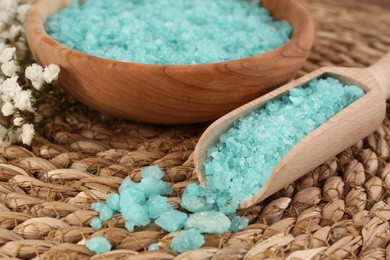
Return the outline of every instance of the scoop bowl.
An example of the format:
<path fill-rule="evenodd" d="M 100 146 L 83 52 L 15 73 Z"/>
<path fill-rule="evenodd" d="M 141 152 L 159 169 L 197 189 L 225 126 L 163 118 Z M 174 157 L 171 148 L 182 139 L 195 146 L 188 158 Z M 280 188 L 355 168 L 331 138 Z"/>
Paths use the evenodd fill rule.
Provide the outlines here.
<path fill-rule="evenodd" d="M 294 0 L 261 0 L 262 6 L 268 9 L 276 20 L 287 20 L 293 28 L 293 33 L 290 41 L 275 50 L 259 55 L 242 59 L 216 63 L 195 65 L 164 65 L 140 64 L 114 61 L 93 56 L 70 49 L 52 39 L 45 31 L 45 23 L 47 18 L 70 4 L 72 0 L 38 0 L 32 7 L 27 16 L 26 25 L 26 35 L 29 46 L 37 62 L 44 66 L 53 63 L 61 66 L 61 76 L 60 85 L 69 94 L 81 102 L 99 111 L 119 117 L 138 121 L 167 124 L 190 123 L 208 121 L 217 118 L 238 107 L 270 91 L 292 79 L 301 67 L 308 56 L 313 43 L 314 35 L 314 25 L 312 19 L 302 6 Z"/>

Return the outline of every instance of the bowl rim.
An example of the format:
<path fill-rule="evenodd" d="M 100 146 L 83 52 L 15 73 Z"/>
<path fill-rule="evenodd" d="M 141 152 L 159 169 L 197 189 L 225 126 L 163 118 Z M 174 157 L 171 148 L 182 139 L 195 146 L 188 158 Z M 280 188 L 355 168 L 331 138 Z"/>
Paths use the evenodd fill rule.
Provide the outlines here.
<path fill-rule="evenodd" d="M 190 69 L 191 70 L 195 69 L 204 70 L 218 66 L 235 65 L 239 66 L 246 62 L 251 62 L 261 60 L 262 57 L 271 56 L 275 56 L 279 53 L 283 52 L 282 50 L 294 44 L 309 52 L 313 44 L 315 31 L 313 19 L 305 8 L 296 0 L 284 0 L 289 1 L 296 6 L 303 15 L 300 19 L 305 19 L 305 25 L 299 28 L 295 28 L 289 23 L 293 30 L 290 39 L 282 45 L 270 51 L 252 56 L 239 59 L 211 63 L 197 64 L 147 64 L 121 61 L 113 60 L 93 55 L 76 50 L 62 44 L 52 38 L 46 31 L 45 24 L 47 17 L 42 18 L 39 11 L 40 7 L 39 5 L 48 5 L 54 2 L 50 0 L 37 0 L 33 4 L 26 17 L 25 25 L 26 35 L 31 31 L 34 35 L 54 48 L 58 48 L 59 47 L 81 58 L 85 57 L 93 61 L 96 61 L 100 63 L 110 64 L 114 63 L 118 65 L 136 67 L 140 69 L 155 68 L 168 68 L 182 70 Z M 302 47 L 300 43 L 300 39 L 305 37 L 305 35 L 311 36 L 310 41 L 305 43 L 309 48 Z M 55 0 L 64 3 L 69 1 L 69 5 L 71 0 Z M 273 0 L 261 0 L 260 4 L 265 1 L 275 1 Z"/>

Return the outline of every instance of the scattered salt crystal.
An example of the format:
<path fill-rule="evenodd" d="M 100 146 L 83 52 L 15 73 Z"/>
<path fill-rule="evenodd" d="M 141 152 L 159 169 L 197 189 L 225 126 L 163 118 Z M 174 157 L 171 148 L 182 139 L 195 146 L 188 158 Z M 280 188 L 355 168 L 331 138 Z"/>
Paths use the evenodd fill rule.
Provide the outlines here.
<path fill-rule="evenodd" d="M 123 180 L 118 190 L 120 194 L 125 190 L 132 187 L 134 188 L 136 187 L 136 183 L 135 183 L 131 180 L 126 178 L 126 179 Z"/>
<path fill-rule="evenodd" d="M 95 237 L 88 240 L 87 239 L 86 246 L 90 251 L 99 254 L 103 253 L 108 252 L 111 250 L 111 245 L 109 241 L 105 238 L 101 236 L 97 237 Z"/>
<path fill-rule="evenodd" d="M 141 170 L 141 174 L 142 178 L 152 177 L 158 179 L 162 179 L 165 174 L 164 173 L 158 166 L 149 166 L 151 167 L 147 167 Z"/>
<path fill-rule="evenodd" d="M 145 226 L 149 224 L 150 220 L 148 208 L 147 206 L 135 203 L 131 201 L 130 200 L 127 204 L 121 205 L 121 212 L 123 217 L 127 220 L 132 222 L 136 226 Z"/>
<path fill-rule="evenodd" d="M 120 193 L 119 204 L 121 208 L 123 206 L 121 205 L 126 205 L 132 203 L 136 203 L 141 204 L 145 203 L 146 199 L 145 193 L 141 190 L 138 189 L 138 185 L 137 188 L 128 188 L 124 190 Z"/>
<path fill-rule="evenodd" d="M 159 248 L 158 244 L 154 243 L 150 244 L 148 247 L 148 251 L 152 251 L 160 249 Z"/>
<path fill-rule="evenodd" d="M 125 224 L 125 228 L 130 232 L 133 232 L 134 230 L 135 225 L 133 221 L 129 220 L 127 220 Z"/>
<path fill-rule="evenodd" d="M 105 221 L 111 218 L 113 214 L 113 212 L 107 204 L 103 203 L 93 203 L 91 206 L 95 211 L 99 213 L 99 216 L 102 221 Z"/>
<path fill-rule="evenodd" d="M 155 218 L 159 217 L 161 213 L 173 210 L 173 206 L 172 205 L 168 203 L 167 198 L 159 195 L 155 195 L 155 196 L 150 197 L 148 201 L 149 213 L 150 218 Z"/>
<path fill-rule="evenodd" d="M 191 214 L 185 224 L 185 229 L 194 229 L 198 230 L 202 233 L 218 234 L 222 234 L 228 231 L 231 225 L 231 221 L 226 215 L 221 212 L 213 211 L 207 212 L 202 212 Z"/>
<path fill-rule="evenodd" d="M 104 204 L 105 205 L 101 208 L 100 212 L 99 217 L 102 221 L 106 221 L 110 219 L 112 216 L 113 215 L 113 211 L 111 210 L 109 206 Z"/>
<path fill-rule="evenodd" d="M 122 214 L 122 217 L 126 220 L 125 227 L 129 232 L 133 232 L 135 227 L 148 225 L 152 219 L 156 219 L 154 223 L 170 233 L 185 228 L 190 230 L 180 233 L 172 244 L 172 248 L 178 252 L 182 252 L 200 247 L 205 242 L 200 232 L 206 233 L 221 234 L 227 231 L 229 227 L 234 230 L 244 228 L 248 223 L 247 218 L 232 218 L 233 224 L 226 215 L 235 212 L 237 202 L 227 201 L 226 196 L 211 191 L 202 186 L 194 184 L 189 184 L 182 198 L 182 204 L 188 206 L 186 209 L 199 210 L 199 213 L 192 214 L 189 219 L 186 213 L 174 209 L 174 208 L 163 195 L 169 194 L 173 191 L 169 185 L 161 180 L 164 173 L 157 167 L 152 166 L 142 170 L 142 179 L 140 183 L 135 183 L 126 178 L 121 185 L 119 194 L 114 193 L 108 196 L 106 203 L 92 203 L 92 208 L 99 212 L 100 218 L 96 218 L 91 221 L 91 226 L 96 229 L 102 228 L 102 221 L 106 221 L 111 218 L 114 211 Z M 153 244 L 148 248 L 155 249 L 159 247 Z M 214 211 L 219 207 L 221 212 Z"/>
<path fill-rule="evenodd" d="M 105 205 L 105 204 L 100 202 L 96 202 L 96 203 L 91 204 L 91 208 L 95 210 L 96 212 L 100 212 L 101 210 Z"/>
<path fill-rule="evenodd" d="M 176 210 L 172 210 L 170 211 L 164 212 L 156 219 L 155 224 L 156 224 L 164 229 L 165 231 L 172 232 L 179 230 L 183 228 L 188 218 L 187 214 L 184 213 Z"/>
<path fill-rule="evenodd" d="M 235 216 L 231 219 L 231 223 L 230 230 L 236 233 L 241 230 L 242 230 L 248 226 L 249 222 L 248 218 L 239 216 Z"/>
<path fill-rule="evenodd" d="M 95 229 L 101 229 L 102 227 L 102 223 L 101 219 L 97 218 L 96 218 L 92 219 L 92 220 L 90 224 L 91 227 Z"/>
<path fill-rule="evenodd" d="M 204 238 L 200 232 L 198 230 L 194 229 L 190 229 L 181 232 L 176 236 L 172 239 L 171 246 L 172 249 L 176 252 L 180 253 L 200 248 L 205 242 Z"/>
<path fill-rule="evenodd" d="M 114 194 L 109 195 L 109 196 L 106 200 L 107 203 L 111 210 L 119 212 L 120 210 L 120 198 L 119 194 L 114 193 Z"/>
<path fill-rule="evenodd" d="M 173 190 L 172 189 L 170 185 L 163 181 L 155 178 L 153 177 L 147 177 L 142 179 L 140 183 L 138 184 L 137 189 L 138 189 L 145 193 L 146 196 L 149 197 L 155 195 L 167 195 L 171 194 Z"/>
<path fill-rule="evenodd" d="M 208 203 L 207 198 L 204 193 L 204 191 L 200 191 L 201 188 L 194 188 L 199 186 L 195 184 L 189 184 L 186 188 L 184 193 L 182 194 L 181 201 L 181 206 L 185 209 L 191 212 L 196 212 L 209 211 L 214 209 L 214 205 L 212 203 Z"/>

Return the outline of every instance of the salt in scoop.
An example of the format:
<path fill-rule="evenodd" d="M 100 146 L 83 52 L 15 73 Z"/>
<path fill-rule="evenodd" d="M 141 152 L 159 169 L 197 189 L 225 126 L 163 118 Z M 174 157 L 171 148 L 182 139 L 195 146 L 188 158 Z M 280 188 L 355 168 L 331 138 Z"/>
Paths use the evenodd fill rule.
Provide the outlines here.
<path fill-rule="evenodd" d="M 217 120 L 204 132 L 195 148 L 194 157 L 195 168 L 199 181 L 204 184 L 206 180 L 203 163 L 206 161 L 208 149 L 218 143 L 220 136 L 232 127 L 233 123 L 240 118 L 245 116 L 255 110 L 263 108 L 266 102 L 285 95 L 290 89 L 304 85 L 314 79 L 325 77 L 333 77 L 344 83 L 359 86 L 366 94 L 341 111 L 305 137 L 284 156 L 273 170 L 262 188 L 250 199 L 239 204 L 240 208 L 247 208 L 263 200 L 325 162 L 374 131 L 381 125 L 386 113 L 386 99 L 390 98 L 390 52 L 385 57 L 367 69 L 327 67 L 322 68 L 273 91 L 236 109 Z"/>

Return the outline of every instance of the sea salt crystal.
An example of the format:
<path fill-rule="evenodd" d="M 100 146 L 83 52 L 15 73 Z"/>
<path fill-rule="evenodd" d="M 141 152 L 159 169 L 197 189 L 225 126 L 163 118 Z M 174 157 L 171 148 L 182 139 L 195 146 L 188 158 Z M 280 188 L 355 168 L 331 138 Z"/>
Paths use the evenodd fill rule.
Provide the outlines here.
<path fill-rule="evenodd" d="M 200 248 L 205 242 L 203 235 L 197 230 L 195 229 L 188 229 L 190 230 L 181 231 L 178 235 L 173 238 L 171 244 L 171 248 L 176 252 L 180 253 Z"/>
<path fill-rule="evenodd" d="M 110 219 L 112 217 L 113 213 L 113 212 L 108 205 L 105 205 L 101 210 L 99 216 L 99 217 L 102 221 L 106 221 Z"/>
<path fill-rule="evenodd" d="M 150 1 L 130 0 L 124 1 L 86 0 L 80 5 L 75 0 L 68 7 L 49 17 L 46 23 L 46 29 L 49 35 L 64 45 L 82 52 L 108 59 L 129 62 L 155 64 L 204 64 L 232 60 L 254 56 L 277 48 L 289 41 L 292 31 L 291 26 L 285 21 L 275 21 L 268 10 L 259 6 L 259 1 L 229 0 L 199 0 L 195 1 L 179 0 L 156 0 Z"/>
<path fill-rule="evenodd" d="M 131 180 L 126 178 L 126 179 L 123 180 L 119 188 L 118 189 L 118 190 L 120 194 L 125 190 L 129 188 L 134 188 L 136 187 L 136 183 L 135 183 Z"/>
<path fill-rule="evenodd" d="M 124 205 L 134 202 L 132 203 L 144 204 L 146 200 L 146 196 L 143 190 L 138 189 L 139 186 L 135 187 L 137 188 L 128 188 L 124 190 L 120 193 L 119 204 L 121 208 L 123 204 Z"/>
<path fill-rule="evenodd" d="M 159 195 L 155 195 L 155 196 L 150 197 L 148 201 L 149 213 L 150 218 L 155 218 L 159 217 L 162 213 L 173 210 L 173 206 L 172 205 L 168 203 L 167 198 Z"/>
<path fill-rule="evenodd" d="M 120 198 L 119 194 L 114 193 L 114 194 L 109 195 L 109 196 L 106 200 L 107 204 L 110 208 L 111 210 L 119 212 L 120 210 Z"/>
<path fill-rule="evenodd" d="M 105 205 L 105 204 L 100 202 L 96 202 L 96 203 L 91 204 L 91 208 L 95 210 L 96 212 L 100 212 L 101 210 Z"/>
<path fill-rule="evenodd" d="M 141 170 L 141 174 L 142 178 L 152 177 L 158 179 L 162 179 L 165 174 L 164 173 L 158 166 L 149 166 L 151 167 L 147 167 Z"/>
<path fill-rule="evenodd" d="M 249 222 L 248 218 L 240 216 L 234 216 L 231 220 L 231 225 L 229 229 L 235 233 L 242 230 L 248 226 Z"/>
<path fill-rule="evenodd" d="M 202 233 L 218 234 L 222 234 L 228 231 L 231 225 L 231 221 L 226 215 L 221 212 L 213 211 L 206 212 L 202 212 L 191 214 L 185 224 L 185 229 L 194 229 L 198 230 Z"/>
<path fill-rule="evenodd" d="M 155 195 L 167 195 L 171 194 L 173 190 L 172 189 L 170 185 L 163 181 L 155 178 L 153 177 L 147 177 L 142 179 L 140 183 L 138 184 L 137 189 L 141 190 L 148 197 Z"/>
<path fill-rule="evenodd" d="M 94 220 L 93 218 L 90 224 L 91 227 L 95 229 L 101 229 L 102 227 L 102 220 L 98 218 L 94 218 Z"/>
<path fill-rule="evenodd" d="M 160 249 L 159 248 L 158 244 L 154 243 L 150 244 L 148 247 L 148 251 L 152 251 Z"/>
<path fill-rule="evenodd" d="M 92 203 L 92 208 L 97 212 L 99 213 L 99 218 L 103 221 L 105 221 L 111 218 L 113 214 L 113 212 L 107 204 L 103 203 L 94 203 L 93 205 Z"/>
<path fill-rule="evenodd" d="M 149 211 L 147 206 L 145 205 L 138 204 L 131 201 L 127 201 L 129 202 L 126 204 L 122 204 L 121 207 L 121 211 L 122 215 L 126 220 L 130 221 L 136 226 L 145 226 L 149 224 L 150 222 Z"/>
<path fill-rule="evenodd" d="M 133 232 L 134 230 L 135 225 L 133 221 L 131 220 L 127 220 L 125 224 L 125 228 L 130 232 Z"/>
<path fill-rule="evenodd" d="M 207 197 L 205 193 L 204 188 L 199 186 L 200 185 L 193 184 L 189 184 L 182 195 L 181 200 L 181 206 L 185 209 L 191 212 L 196 212 L 209 211 L 214 209 L 213 200 L 210 204 L 207 200 Z"/>
<path fill-rule="evenodd" d="M 103 253 L 108 252 L 111 250 L 111 245 L 109 241 L 105 238 L 101 236 L 97 237 L 95 237 L 87 240 L 86 245 L 87 248 L 91 251 L 95 253 L 99 254 Z"/>
<path fill-rule="evenodd" d="M 184 213 L 176 210 L 172 210 L 170 211 L 164 212 L 160 214 L 160 216 L 156 219 L 155 224 L 156 224 L 164 229 L 165 231 L 172 232 L 179 230 L 183 228 L 188 218 L 187 214 Z"/>

